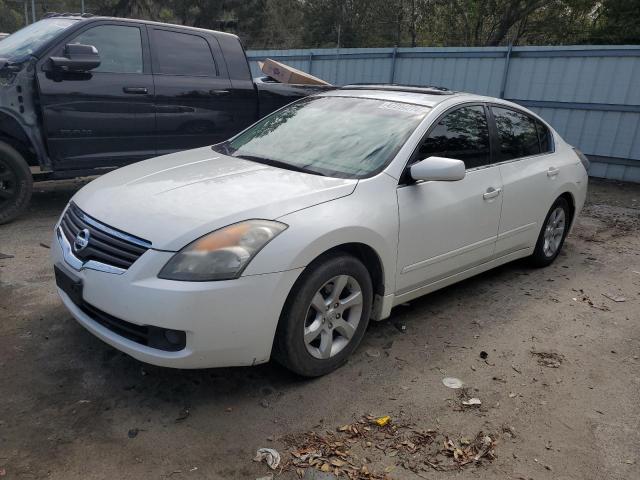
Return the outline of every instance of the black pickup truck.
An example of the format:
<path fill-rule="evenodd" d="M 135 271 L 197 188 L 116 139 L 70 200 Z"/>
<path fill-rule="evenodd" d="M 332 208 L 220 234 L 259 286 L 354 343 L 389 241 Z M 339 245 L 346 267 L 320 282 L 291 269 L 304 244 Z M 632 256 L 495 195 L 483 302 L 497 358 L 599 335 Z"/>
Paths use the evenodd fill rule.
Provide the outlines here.
<path fill-rule="evenodd" d="M 281 84 L 266 78 L 253 79 L 243 47 L 237 36 L 209 30 L 137 20 L 64 14 L 50 16 L 18 31 L 0 42 L 0 225 L 14 218 L 28 205 L 34 179 L 56 179 L 99 174 L 111 169 L 158 155 L 215 143 L 225 140 L 270 112 L 296 99 L 330 87 Z"/>

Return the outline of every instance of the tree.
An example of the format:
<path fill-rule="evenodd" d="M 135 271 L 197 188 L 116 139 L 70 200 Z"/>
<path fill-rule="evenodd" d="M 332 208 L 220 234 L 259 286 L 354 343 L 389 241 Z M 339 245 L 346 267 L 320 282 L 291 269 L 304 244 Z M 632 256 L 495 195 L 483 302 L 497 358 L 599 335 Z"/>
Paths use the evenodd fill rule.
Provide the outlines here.
<path fill-rule="evenodd" d="M 6 0 L 0 0 L 0 32 L 6 32 L 10 33 L 24 26 L 24 15 L 20 9 L 21 5 L 13 2 L 9 2 Z"/>
<path fill-rule="evenodd" d="M 590 41 L 605 44 L 640 44 L 640 0 L 605 0 L 598 3 L 593 16 L 593 28 L 590 35 Z"/>
<path fill-rule="evenodd" d="M 85 0 L 86 10 L 94 14 L 155 20 L 231 32 L 239 35 L 248 48 L 308 48 L 418 46 L 491 46 L 513 44 L 550 44 L 595 43 L 605 44 L 640 43 L 640 0 Z M 12 32 L 24 25 L 23 2 L 18 0 L 0 0 L 0 31 Z M 35 0 L 38 19 L 48 10 L 65 11 L 78 11 L 80 0 Z"/>

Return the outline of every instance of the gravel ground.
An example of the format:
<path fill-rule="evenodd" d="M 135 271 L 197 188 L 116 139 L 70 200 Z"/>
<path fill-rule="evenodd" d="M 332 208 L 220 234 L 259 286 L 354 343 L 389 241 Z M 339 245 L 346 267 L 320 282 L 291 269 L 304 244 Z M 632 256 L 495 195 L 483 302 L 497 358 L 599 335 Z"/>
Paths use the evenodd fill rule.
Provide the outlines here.
<path fill-rule="evenodd" d="M 251 461 L 258 447 L 276 448 L 286 461 L 303 432 L 330 432 L 367 414 L 391 416 L 391 425 L 409 424 L 438 436 L 431 449 L 442 450 L 445 436 L 456 443 L 481 431 L 493 438 L 495 458 L 450 471 L 437 471 L 416 459 L 380 450 L 361 441 L 353 443 L 351 462 L 394 479 L 640 479 L 640 308 L 640 185 L 591 182 L 589 203 L 556 263 L 547 269 L 532 270 L 520 263 L 510 264 L 395 309 L 390 321 L 372 324 L 361 347 L 347 365 L 331 375 L 311 381 L 298 379 L 275 364 L 246 368 L 188 371 L 171 370 L 145 365 L 103 344 L 71 319 L 56 296 L 48 257 L 51 228 L 66 202 L 83 181 L 38 184 L 30 211 L 19 221 L 0 227 L 0 253 L 13 256 L 0 261 L 0 476 L 9 479 L 254 479 L 268 474 L 267 466 Z M 457 377 L 465 383 L 465 390 L 451 390 L 442 384 L 443 377 Z M 479 397 L 481 407 L 463 407 L 462 399 Z M 293 479 L 296 472 L 276 472 L 276 478 Z M 626 299 L 617 303 L 603 294 Z M 311 475 L 310 469 L 304 478 L 332 478 Z M 453 460 L 438 454 L 444 464 Z"/>

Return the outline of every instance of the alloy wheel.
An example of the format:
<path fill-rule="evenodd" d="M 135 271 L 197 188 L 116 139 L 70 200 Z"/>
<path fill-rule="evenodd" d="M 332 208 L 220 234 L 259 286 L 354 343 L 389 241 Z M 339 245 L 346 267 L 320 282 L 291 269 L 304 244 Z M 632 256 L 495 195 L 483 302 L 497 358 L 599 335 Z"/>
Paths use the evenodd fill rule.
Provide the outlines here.
<path fill-rule="evenodd" d="M 307 311 L 304 329 L 304 343 L 309 354 L 318 359 L 326 359 L 335 356 L 347 346 L 353 337 L 361 320 L 363 305 L 362 287 L 354 277 L 347 275 L 340 275 L 330 279 L 315 294 Z"/>
<path fill-rule="evenodd" d="M 543 250 L 544 254 L 548 257 L 554 256 L 557 252 L 562 242 L 565 229 L 566 219 L 565 212 L 562 207 L 557 207 L 551 214 L 548 219 L 543 238 L 544 239 Z"/>

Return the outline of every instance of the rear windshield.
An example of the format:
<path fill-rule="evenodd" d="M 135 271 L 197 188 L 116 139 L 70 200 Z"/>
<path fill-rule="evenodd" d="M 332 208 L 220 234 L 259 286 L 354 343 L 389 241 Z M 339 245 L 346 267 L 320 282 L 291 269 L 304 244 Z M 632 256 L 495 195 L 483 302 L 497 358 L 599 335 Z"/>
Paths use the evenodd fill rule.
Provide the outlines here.
<path fill-rule="evenodd" d="M 77 21 L 77 19 L 63 18 L 51 18 L 41 20 L 17 31 L 0 42 L 0 58 L 16 59 L 24 57 L 32 54 L 68 27 Z"/>
<path fill-rule="evenodd" d="M 377 173 L 387 166 L 430 109 L 419 105 L 380 100 L 351 97 L 309 97 L 284 108 L 266 117 L 221 147 L 221 152 L 266 163 L 278 163 L 282 166 L 317 174 L 345 178 L 364 178 Z"/>

